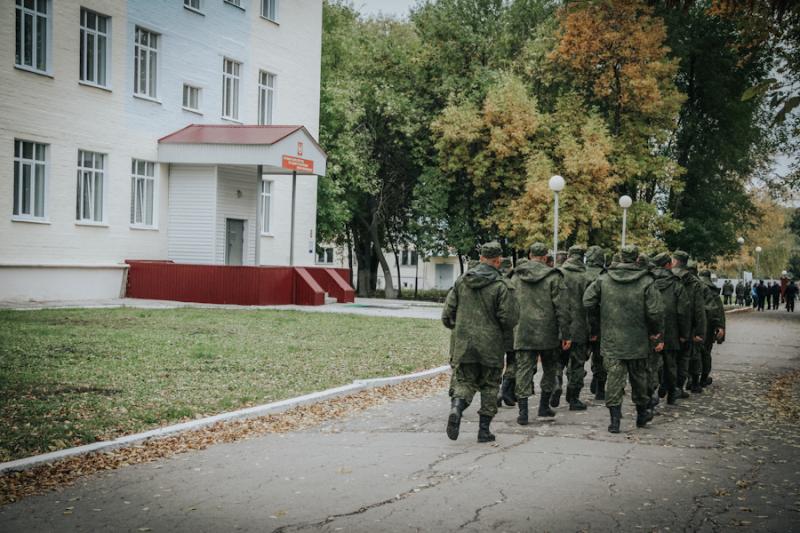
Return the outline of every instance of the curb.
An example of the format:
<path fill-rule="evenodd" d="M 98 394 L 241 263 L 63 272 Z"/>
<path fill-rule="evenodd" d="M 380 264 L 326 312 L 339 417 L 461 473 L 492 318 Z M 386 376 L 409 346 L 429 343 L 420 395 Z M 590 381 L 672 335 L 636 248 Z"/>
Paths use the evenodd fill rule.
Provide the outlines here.
<path fill-rule="evenodd" d="M 354 393 L 369 389 L 432 377 L 450 370 L 449 364 L 439 367 L 411 374 L 382 378 L 355 380 L 350 384 L 288 399 L 216 415 L 160 428 L 122 437 L 109 441 L 104 441 L 6 462 L 0 464 L 0 474 L 28 469 L 34 466 L 84 454 L 106 451 L 152 439 L 161 438 L 178 433 L 196 430 L 216 423 L 251 418 L 283 412 L 295 407 Z"/>
<path fill-rule="evenodd" d="M 748 312 L 752 312 L 754 308 L 747 306 L 744 307 L 727 310 L 726 309 L 725 314 L 731 314 Z"/>

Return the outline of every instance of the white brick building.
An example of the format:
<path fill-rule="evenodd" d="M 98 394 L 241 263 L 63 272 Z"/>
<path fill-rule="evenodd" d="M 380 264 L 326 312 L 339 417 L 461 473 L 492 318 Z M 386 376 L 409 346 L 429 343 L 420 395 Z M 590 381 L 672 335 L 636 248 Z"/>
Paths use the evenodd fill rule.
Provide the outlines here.
<path fill-rule="evenodd" d="M 314 140 L 318 136 L 322 0 L 6 0 L 0 11 L 0 110 L 0 226 L 0 299 L 103 297 L 119 295 L 123 283 L 126 258 L 217 264 L 314 265 L 317 175 L 324 175 L 325 156 Z M 292 169 L 295 175 L 294 240 L 292 234 Z M 219 126 L 187 128 L 191 124 Z"/>

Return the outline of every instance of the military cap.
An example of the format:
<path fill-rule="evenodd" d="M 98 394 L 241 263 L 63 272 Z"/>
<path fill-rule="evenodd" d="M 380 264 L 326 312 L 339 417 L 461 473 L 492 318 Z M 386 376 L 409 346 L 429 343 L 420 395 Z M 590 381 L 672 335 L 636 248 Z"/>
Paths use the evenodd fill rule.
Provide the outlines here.
<path fill-rule="evenodd" d="M 669 252 L 663 252 L 656 255 L 653 259 L 654 264 L 661 267 L 665 266 L 671 262 L 671 258 Z"/>
<path fill-rule="evenodd" d="M 586 251 L 585 255 L 588 260 L 593 260 L 598 257 L 604 259 L 605 252 L 600 246 L 594 245 L 589 247 Z"/>
<path fill-rule="evenodd" d="M 620 252 L 620 256 L 621 262 L 626 263 L 635 263 L 639 255 L 639 250 L 637 246 L 633 245 L 625 245 Z"/>
<path fill-rule="evenodd" d="M 502 248 L 500 244 L 496 241 L 492 241 L 482 245 L 480 251 L 480 256 L 490 259 L 500 257 L 502 254 Z"/>
<path fill-rule="evenodd" d="M 500 268 L 501 270 L 505 270 L 510 269 L 513 267 L 512 259 L 509 257 L 503 257 L 501 261 Z"/>
<path fill-rule="evenodd" d="M 689 258 L 689 254 L 688 253 L 681 250 L 677 250 L 673 253 L 673 257 L 677 260 L 684 264 L 688 262 Z"/>
<path fill-rule="evenodd" d="M 517 265 L 518 267 L 529 262 L 529 260 L 528 259 L 523 257 L 524 258 L 520 258 L 517 262 Z"/>
<path fill-rule="evenodd" d="M 540 242 L 536 242 L 530 246 L 529 250 L 531 257 L 539 257 L 548 255 L 548 249 L 546 245 Z"/>
<path fill-rule="evenodd" d="M 587 250 L 581 245 L 574 245 L 569 248 L 568 253 L 568 257 L 578 257 L 583 258 Z"/>
<path fill-rule="evenodd" d="M 697 262 L 694 260 L 689 260 L 687 263 L 687 269 L 691 270 L 692 271 L 697 272 Z"/>

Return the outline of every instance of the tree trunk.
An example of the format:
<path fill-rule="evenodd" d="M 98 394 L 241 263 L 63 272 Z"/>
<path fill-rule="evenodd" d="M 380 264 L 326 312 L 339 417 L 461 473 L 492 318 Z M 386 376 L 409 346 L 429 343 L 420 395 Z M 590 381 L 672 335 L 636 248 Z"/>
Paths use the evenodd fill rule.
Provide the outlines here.
<path fill-rule="evenodd" d="M 346 239 L 348 254 L 349 276 L 349 282 L 352 288 L 354 287 L 353 266 L 353 255 L 352 236 L 350 227 L 348 226 L 346 229 Z"/>
<path fill-rule="evenodd" d="M 365 224 L 356 223 L 352 227 L 352 232 L 357 262 L 357 293 L 359 297 L 368 297 L 370 292 L 374 284 L 372 253 L 372 245 L 370 237 Z"/>
<path fill-rule="evenodd" d="M 460 274 L 463 275 L 464 273 L 464 264 L 462 255 L 459 252 L 457 255 L 459 263 L 460 270 Z"/>
<path fill-rule="evenodd" d="M 415 267 L 415 279 L 414 294 L 414 298 L 416 301 L 418 295 L 418 291 L 419 271 L 419 253 L 417 256 L 417 261 Z M 416 250 L 416 245 L 415 248 Z"/>
<path fill-rule="evenodd" d="M 401 298 L 402 292 L 402 282 L 400 266 L 400 259 L 397 248 L 396 244 L 390 236 L 390 243 L 395 260 L 396 264 L 397 282 L 398 282 L 397 291 L 397 296 Z"/>
<path fill-rule="evenodd" d="M 390 268 L 383 253 L 383 252 L 378 232 L 378 222 L 379 218 L 377 212 L 373 217 L 373 219 L 369 229 L 373 246 L 373 250 L 376 255 L 384 275 L 385 287 L 385 297 L 388 299 L 393 299 L 398 296 L 394 287 Z"/>

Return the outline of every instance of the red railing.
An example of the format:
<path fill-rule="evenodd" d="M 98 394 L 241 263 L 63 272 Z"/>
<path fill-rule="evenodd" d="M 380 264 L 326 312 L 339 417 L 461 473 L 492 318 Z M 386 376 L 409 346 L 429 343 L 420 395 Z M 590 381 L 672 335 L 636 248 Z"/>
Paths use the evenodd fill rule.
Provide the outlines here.
<path fill-rule="evenodd" d="M 351 303 L 355 301 L 355 291 L 345 279 L 349 279 L 349 269 L 323 268 L 309 268 L 308 271 L 317 283 L 332 297 L 336 298 L 339 303 Z"/>
<path fill-rule="evenodd" d="M 336 297 L 332 287 L 346 298 L 347 292 L 340 283 L 332 280 L 334 276 L 341 278 L 339 273 L 325 274 L 325 269 L 310 267 L 267 267 L 180 264 L 167 261 L 146 261 L 128 260 L 126 297 L 205 303 L 248 305 L 285 305 L 295 303 L 301 305 L 323 305 L 325 291 Z M 322 285 L 316 278 L 325 279 L 319 271 L 326 275 L 328 280 Z M 339 301 L 354 301 L 345 299 Z"/>

